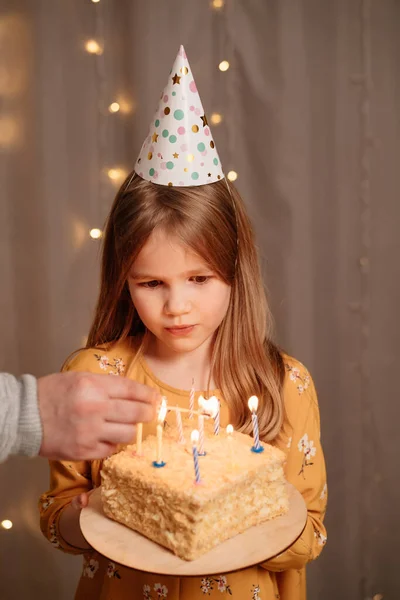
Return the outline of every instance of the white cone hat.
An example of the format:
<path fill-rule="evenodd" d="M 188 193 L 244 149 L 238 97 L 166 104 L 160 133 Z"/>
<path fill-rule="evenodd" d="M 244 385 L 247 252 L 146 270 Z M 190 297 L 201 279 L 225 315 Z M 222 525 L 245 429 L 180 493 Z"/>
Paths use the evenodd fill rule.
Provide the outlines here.
<path fill-rule="evenodd" d="M 149 133 L 143 144 L 135 166 L 135 172 L 144 179 L 160 185 L 185 186 L 198 186 L 224 179 L 219 157 L 184 48 L 181 46 L 160 100 L 158 108 L 151 123 Z"/>

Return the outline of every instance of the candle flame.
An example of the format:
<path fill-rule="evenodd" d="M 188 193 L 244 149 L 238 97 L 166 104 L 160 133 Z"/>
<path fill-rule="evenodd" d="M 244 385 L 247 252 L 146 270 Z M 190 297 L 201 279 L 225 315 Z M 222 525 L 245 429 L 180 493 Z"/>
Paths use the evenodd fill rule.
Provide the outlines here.
<path fill-rule="evenodd" d="M 164 397 L 163 396 L 162 400 L 158 415 L 158 422 L 162 424 L 164 421 L 166 417 L 168 409 L 167 404 L 166 398 Z"/>
<path fill-rule="evenodd" d="M 228 424 L 226 428 L 226 431 L 228 435 L 232 435 L 233 431 L 234 430 L 232 425 L 230 424 Z"/>
<path fill-rule="evenodd" d="M 199 440 L 199 431 L 197 430 L 193 430 L 191 434 L 191 438 L 192 444 L 197 444 L 197 443 Z"/>
<path fill-rule="evenodd" d="M 253 396 L 249 398 L 248 402 L 248 406 L 249 408 L 252 412 L 256 412 L 258 407 L 258 398 L 255 396 Z"/>
<path fill-rule="evenodd" d="M 215 396 L 211 396 L 207 401 L 203 396 L 199 396 L 198 402 L 199 406 L 203 413 L 212 418 L 214 418 L 217 416 L 219 409 L 219 399 Z"/>

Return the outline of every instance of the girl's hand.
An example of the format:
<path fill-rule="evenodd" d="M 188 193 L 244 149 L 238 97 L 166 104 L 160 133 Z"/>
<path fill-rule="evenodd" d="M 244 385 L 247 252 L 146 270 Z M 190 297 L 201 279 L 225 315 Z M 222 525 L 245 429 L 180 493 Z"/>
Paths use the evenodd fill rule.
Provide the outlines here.
<path fill-rule="evenodd" d="M 86 493 L 82 493 L 74 497 L 71 502 L 71 506 L 76 510 L 80 510 L 87 507 L 89 503 L 89 497 L 94 491 L 95 490 L 90 490 L 90 491 Z"/>

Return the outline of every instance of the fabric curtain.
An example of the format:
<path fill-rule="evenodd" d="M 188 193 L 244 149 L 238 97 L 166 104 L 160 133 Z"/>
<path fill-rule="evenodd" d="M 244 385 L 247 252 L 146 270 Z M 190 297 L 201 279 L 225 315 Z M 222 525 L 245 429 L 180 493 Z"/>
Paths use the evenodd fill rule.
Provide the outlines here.
<path fill-rule="evenodd" d="M 220 10 L 207 0 L 100 0 L 0 0 L 0 370 L 39 375 L 58 370 L 66 356 L 85 342 L 98 288 L 100 242 L 89 237 L 89 230 L 102 227 L 121 178 L 133 166 L 180 43 L 185 46 L 208 117 L 220 113 L 222 122 L 211 126 L 225 171 L 237 171 L 237 184 L 254 222 L 267 288 L 276 323 L 276 339 L 283 348 L 306 364 L 315 378 L 320 404 L 323 442 L 328 466 L 329 498 L 327 517 L 328 543 L 320 559 L 309 567 L 309 600 L 379 600 L 400 597 L 400 585 L 396 567 L 400 496 L 397 457 L 399 410 L 396 369 L 400 336 L 397 312 L 400 301 L 399 269 L 400 117 L 400 3 L 396 0 L 225 0 Z M 40 535 L 36 505 L 39 494 L 47 488 L 47 466 L 44 460 L 13 459 L 0 466 L 0 519 L 12 519 L 14 528 L 0 531 L 0 597 L 4 600 L 18 598 L 71 599 L 81 560 L 56 552 Z M 84 46 L 90 38 L 99 41 L 101 54 L 89 54 Z M 229 60 L 230 68 L 224 73 L 217 68 L 220 60 Z M 121 109 L 113 115 L 108 107 L 117 100 Z"/>

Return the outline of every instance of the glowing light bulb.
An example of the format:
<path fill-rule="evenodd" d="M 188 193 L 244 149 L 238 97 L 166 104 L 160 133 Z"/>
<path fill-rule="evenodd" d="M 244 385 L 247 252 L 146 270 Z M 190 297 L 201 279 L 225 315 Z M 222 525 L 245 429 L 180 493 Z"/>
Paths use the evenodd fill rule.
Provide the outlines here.
<path fill-rule="evenodd" d="M 223 71 L 223 72 L 228 70 L 230 66 L 229 62 L 226 60 L 224 60 L 220 62 L 219 67 L 220 70 Z"/>
<path fill-rule="evenodd" d="M 227 175 L 228 179 L 233 182 L 234 181 L 238 178 L 238 176 L 237 172 L 233 171 L 229 171 Z"/>
<path fill-rule="evenodd" d="M 219 10 L 219 9 L 223 8 L 224 4 L 224 0 L 212 0 L 211 4 L 214 9 Z"/>
<path fill-rule="evenodd" d="M 102 237 L 102 230 L 97 228 L 94 228 L 90 230 L 89 234 L 92 239 L 98 239 Z"/>
<path fill-rule="evenodd" d="M 222 121 L 222 115 L 218 113 L 213 113 L 210 118 L 212 123 L 215 125 L 220 124 Z"/>
<path fill-rule="evenodd" d="M 115 113 L 119 111 L 120 109 L 120 104 L 117 102 L 113 102 L 109 107 L 108 109 L 110 113 Z"/>
<path fill-rule="evenodd" d="M 12 521 L 11 521 L 7 519 L 1 522 L 1 526 L 5 529 L 11 529 L 13 525 Z"/>
<path fill-rule="evenodd" d="M 109 177 L 112 181 L 117 181 L 122 179 L 126 177 L 126 173 L 123 169 L 119 168 L 112 168 L 107 171 L 108 178 Z"/>
<path fill-rule="evenodd" d="M 94 54 L 101 55 L 103 51 L 102 47 L 100 45 L 97 41 L 92 39 L 93 40 L 88 40 L 85 45 L 85 47 L 86 51 L 92 54 Z"/>
<path fill-rule="evenodd" d="M 17 120 L 7 116 L 3 117 L 0 117 L 0 148 L 4 148 L 11 147 L 15 146 L 19 142 L 21 130 L 20 125 Z"/>
<path fill-rule="evenodd" d="M 101 1 L 99 0 L 92 0 L 93 3 L 97 3 Z"/>

